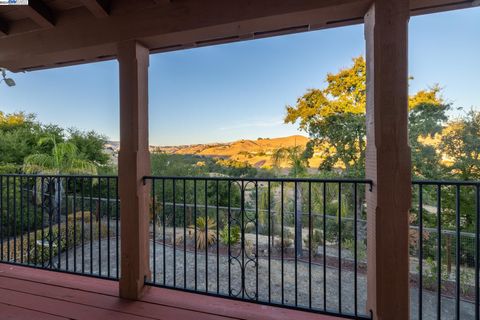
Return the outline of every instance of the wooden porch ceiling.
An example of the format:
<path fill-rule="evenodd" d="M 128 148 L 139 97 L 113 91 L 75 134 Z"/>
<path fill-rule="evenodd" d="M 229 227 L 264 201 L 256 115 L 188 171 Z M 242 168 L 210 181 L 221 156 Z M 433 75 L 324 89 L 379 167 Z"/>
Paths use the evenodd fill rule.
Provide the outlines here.
<path fill-rule="evenodd" d="M 153 52 L 162 52 L 215 44 L 259 38 L 291 33 L 362 23 L 364 16 L 371 3 L 369 0 L 198 0 L 30 0 L 30 6 L 0 6 L 0 66 L 15 71 L 24 71 L 112 59 L 116 57 L 116 47 L 119 42 L 136 39 Z M 471 7 L 480 4 L 480 0 L 410 0 L 411 15 L 422 14 Z"/>

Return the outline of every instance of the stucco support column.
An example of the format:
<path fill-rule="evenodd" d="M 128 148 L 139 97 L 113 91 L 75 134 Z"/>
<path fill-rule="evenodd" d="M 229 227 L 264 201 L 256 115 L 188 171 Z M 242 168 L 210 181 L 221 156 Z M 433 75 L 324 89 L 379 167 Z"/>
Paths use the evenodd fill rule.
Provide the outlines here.
<path fill-rule="evenodd" d="M 118 53 L 120 84 L 120 146 L 118 167 L 119 175 L 119 187 L 121 222 L 121 263 L 120 296 L 129 299 L 137 299 L 141 297 L 144 286 L 144 280 L 150 276 L 149 265 L 149 230 L 148 226 L 149 194 L 149 186 L 143 183 L 143 177 L 150 174 L 150 161 L 148 137 L 148 76 L 149 50 L 133 40 L 118 44 Z"/>
<path fill-rule="evenodd" d="M 367 131 L 366 176 L 373 181 L 372 192 L 367 191 L 368 221 L 368 234 L 367 238 L 368 254 L 367 278 L 368 284 L 367 308 L 373 312 L 374 319 L 379 320 L 409 319 L 409 257 L 408 253 L 409 225 L 409 209 L 411 205 L 411 167 L 410 148 L 408 144 L 408 34 L 409 0 L 374 0 L 372 6 L 365 17 L 366 59 L 367 63 Z"/>

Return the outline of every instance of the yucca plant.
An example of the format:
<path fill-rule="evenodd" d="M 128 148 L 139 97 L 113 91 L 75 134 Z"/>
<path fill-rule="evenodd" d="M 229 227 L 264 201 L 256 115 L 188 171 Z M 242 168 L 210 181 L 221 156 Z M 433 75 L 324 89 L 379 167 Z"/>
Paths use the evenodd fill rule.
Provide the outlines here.
<path fill-rule="evenodd" d="M 196 228 L 196 245 L 197 249 L 204 249 L 208 246 L 212 245 L 216 241 L 217 237 L 216 229 L 216 222 L 212 218 L 198 217 L 196 220 L 196 225 L 191 225 L 189 234 L 194 236 L 194 231 Z"/>

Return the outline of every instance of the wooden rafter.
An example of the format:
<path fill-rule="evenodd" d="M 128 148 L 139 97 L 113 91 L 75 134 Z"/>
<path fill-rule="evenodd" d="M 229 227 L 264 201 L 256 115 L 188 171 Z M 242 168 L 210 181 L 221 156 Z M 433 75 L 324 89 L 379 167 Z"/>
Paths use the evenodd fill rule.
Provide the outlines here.
<path fill-rule="evenodd" d="M 50 9 L 50 8 L 45 5 L 41 0 L 29 0 L 29 6 L 23 6 L 22 8 L 25 12 L 27 16 L 31 19 L 37 24 L 42 27 L 53 27 L 55 23 L 54 19 L 54 15 Z"/>
<path fill-rule="evenodd" d="M 109 16 L 109 12 L 110 2 L 109 0 L 80 0 L 83 4 L 95 17 L 100 18 L 104 18 Z"/>

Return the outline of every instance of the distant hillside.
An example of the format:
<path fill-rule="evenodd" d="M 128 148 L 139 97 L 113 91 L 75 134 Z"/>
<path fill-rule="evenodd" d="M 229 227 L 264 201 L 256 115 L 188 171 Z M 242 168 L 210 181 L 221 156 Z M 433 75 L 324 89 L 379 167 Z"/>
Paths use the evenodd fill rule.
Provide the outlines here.
<path fill-rule="evenodd" d="M 218 143 L 190 145 L 150 147 L 152 152 L 164 152 L 170 154 L 197 155 L 233 160 L 242 162 L 246 162 L 255 167 L 271 167 L 273 163 L 271 158 L 274 151 L 278 148 L 300 146 L 305 147 L 309 140 L 307 137 L 299 135 L 275 138 L 260 138 L 256 140 L 243 140 L 227 143 Z M 311 167 L 318 166 L 318 161 L 313 160 L 309 162 Z M 288 163 L 282 163 L 281 167 L 288 167 Z"/>

